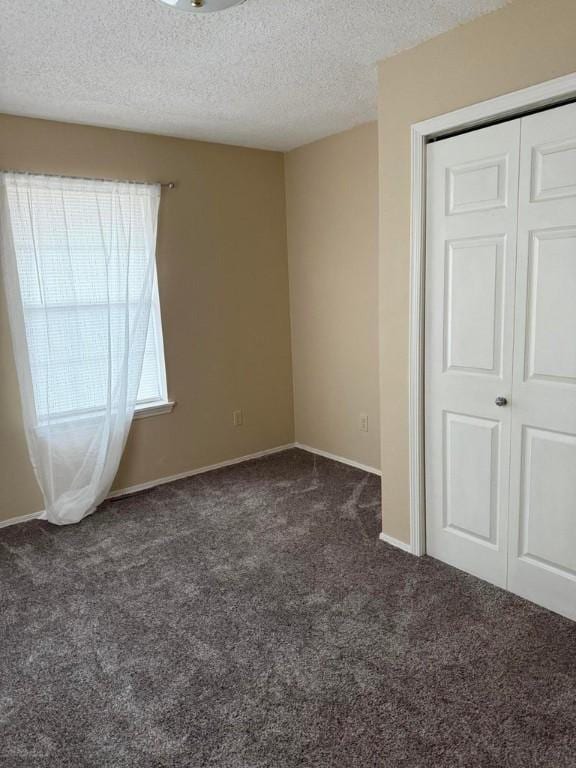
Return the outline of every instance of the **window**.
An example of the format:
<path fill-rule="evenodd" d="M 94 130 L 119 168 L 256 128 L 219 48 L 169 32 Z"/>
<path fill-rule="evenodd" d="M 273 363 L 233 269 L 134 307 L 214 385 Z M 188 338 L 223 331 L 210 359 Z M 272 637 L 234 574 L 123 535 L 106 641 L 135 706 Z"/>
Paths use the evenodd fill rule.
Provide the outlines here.
<path fill-rule="evenodd" d="M 113 185 L 109 182 L 70 180 L 59 186 L 39 183 L 33 187 L 33 198 L 22 199 L 16 185 L 6 187 L 8 199 L 36 411 L 39 420 L 93 413 L 105 407 L 111 378 L 110 369 L 121 364 L 126 318 L 137 323 L 144 275 L 150 264 L 151 232 L 155 233 L 155 221 L 151 220 L 150 188 L 146 185 Z M 156 267 L 154 260 L 152 302 L 135 411 L 143 414 L 169 410 Z M 106 257 L 113 249 L 126 251 L 129 267 L 111 274 L 117 261 Z M 26 209 L 27 205 L 34 207 L 32 216 Z"/>
<path fill-rule="evenodd" d="M 151 406 L 168 403 L 163 340 L 160 309 L 160 304 L 156 271 L 155 266 L 154 284 L 151 315 L 145 350 L 141 377 L 137 401 L 137 410 L 145 410 L 145 406 Z"/>

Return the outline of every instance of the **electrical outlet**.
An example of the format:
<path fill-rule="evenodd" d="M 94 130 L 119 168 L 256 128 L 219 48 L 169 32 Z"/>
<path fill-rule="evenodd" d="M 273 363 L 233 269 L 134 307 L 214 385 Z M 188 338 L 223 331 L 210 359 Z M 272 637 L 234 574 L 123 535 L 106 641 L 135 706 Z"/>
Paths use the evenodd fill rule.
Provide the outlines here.
<path fill-rule="evenodd" d="M 360 430 L 364 432 L 368 432 L 368 416 L 365 412 L 360 414 L 359 422 Z"/>
<path fill-rule="evenodd" d="M 236 428 L 243 425 L 243 415 L 242 410 L 237 410 L 233 412 L 233 424 Z"/>

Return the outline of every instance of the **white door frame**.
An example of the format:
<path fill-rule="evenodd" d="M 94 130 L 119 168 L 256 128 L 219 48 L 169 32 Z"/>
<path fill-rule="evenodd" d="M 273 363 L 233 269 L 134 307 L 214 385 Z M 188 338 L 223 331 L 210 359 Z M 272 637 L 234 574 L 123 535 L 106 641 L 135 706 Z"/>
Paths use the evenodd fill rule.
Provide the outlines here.
<path fill-rule="evenodd" d="M 431 139 L 467 129 L 474 129 L 495 121 L 522 115 L 533 109 L 554 105 L 576 97 L 576 72 L 553 80 L 517 91 L 411 125 L 412 170 L 411 175 L 411 226 L 410 293 L 409 362 L 409 444 L 411 553 L 420 556 L 426 553 L 425 534 L 426 527 L 425 508 L 424 425 L 424 346 L 425 286 L 426 180 L 426 145 Z"/>

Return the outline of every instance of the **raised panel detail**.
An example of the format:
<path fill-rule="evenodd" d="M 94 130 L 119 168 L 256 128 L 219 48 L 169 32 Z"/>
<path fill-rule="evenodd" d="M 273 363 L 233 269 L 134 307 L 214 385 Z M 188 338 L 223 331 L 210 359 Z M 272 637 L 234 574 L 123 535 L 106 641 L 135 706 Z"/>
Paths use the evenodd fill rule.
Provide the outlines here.
<path fill-rule="evenodd" d="M 527 378 L 576 384 L 576 228 L 535 232 L 531 234 L 528 269 L 528 308 L 525 370 Z"/>
<path fill-rule="evenodd" d="M 448 242 L 446 246 L 444 300 L 445 307 L 444 338 L 444 370 L 466 371 L 472 373 L 499 375 L 501 369 L 504 259 L 506 242 L 505 237 L 487 237 Z"/>
<path fill-rule="evenodd" d="M 443 448 L 444 494 L 443 524 L 445 529 L 471 538 L 486 545 L 497 546 L 498 487 L 499 483 L 499 442 L 500 426 L 498 422 L 446 411 L 443 415 Z"/>
<path fill-rule="evenodd" d="M 447 193 L 446 210 L 447 215 L 472 212 L 507 206 L 507 157 L 503 156 L 464 164 L 447 169 L 446 189 Z"/>
<path fill-rule="evenodd" d="M 522 489 L 520 515 L 520 529 L 519 556 L 535 564 L 558 571 L 576 578 L 576 435 L 556 432 L 525 426 L 522 438 Z"/>
<path fill-rule="evenodd" d="M 531 202 L 537 202 L 544 200 L 576 196 L 576 139 L 568 140 L 534 148 L 532 154 L 531 189 Z"/>

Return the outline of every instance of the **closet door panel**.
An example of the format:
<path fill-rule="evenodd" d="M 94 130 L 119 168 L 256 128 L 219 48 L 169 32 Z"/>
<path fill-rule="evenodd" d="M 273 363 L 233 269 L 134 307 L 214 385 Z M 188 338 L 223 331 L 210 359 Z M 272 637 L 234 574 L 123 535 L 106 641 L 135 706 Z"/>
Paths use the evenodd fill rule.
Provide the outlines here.
<path fill-rule="evenodd" d="M 520 124 L 511 122 L 433 143 L 428 149 L 425 391 L 426 433 L 427 552 L 433 556 L 503 587 L 506 582 L 510 408 L 496 406 L 498 396 L 511 397 L 519 138 Z"/>
<path fill-rule="evenodd" d="M 514 592 L 576 620 L 576 105 L 567 105 L 522 119 L 518 238 L 514 371 L 512 406 L 510 516 L 508 587 Z"/>

